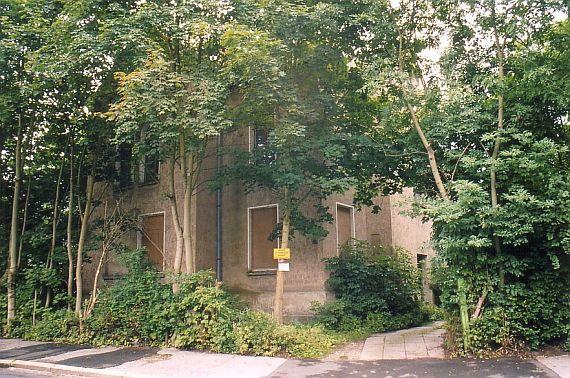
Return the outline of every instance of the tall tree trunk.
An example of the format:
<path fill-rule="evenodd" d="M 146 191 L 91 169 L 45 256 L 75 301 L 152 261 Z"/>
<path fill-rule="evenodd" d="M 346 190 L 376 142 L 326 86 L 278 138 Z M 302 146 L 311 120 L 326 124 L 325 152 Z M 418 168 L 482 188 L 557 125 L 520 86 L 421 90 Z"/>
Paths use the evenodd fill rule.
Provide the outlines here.
<path fill-rule="evenodd" d="M 277 268 L 276 277 L 276 283 L 274 303 L 274 317 L 278 324 L 283 324 L 283 303 L 284 281 L 284 272 L 278 269 Z M 290 229 L 290 211 L 287 205 L 287 207 L 284 211 L 282 222 L 281 241 L 281 248 L 288 248 Z"/>
<path fill-rule="evenodd" d="M 17 269 L 19 269 L 21 265 L 21 258 L 23 250 L 23 244 L 24 240 L 23 240 L 26 230 L 28 214 L 29 201 L 31 185 L 31 173 L 29 173 L 27 179 L 27 183 L 26 196 L 24 206 L 24 211 L 22 224 L 20 236 L 19 240 L 19 244 L 17 262 Z"/>
<path fill-rule="evenodd" d="M 67 294 L 69 299 L 73 297 L 73 282 L 75 274 L 74 270 L 73 247 L 73 219 L 74 197 L 74 156 L 73 141 L 71 141 L 70 152 L 70 164 L 68 198 L 67 234 L 67 244 L 68 266 Z M 67 308 L 71 309 L 71 302 Z"/>
<path fill-rule="evenodd" d="M 94 186 L 94 174 L 93 169 L 87 177 L 86 190 L 86 199 L 83 217 L 82 218 L 80 233 L 77 251 L 76 262 L 76 290 L 75 313 L 81 320 L 81 310 L 83 298 L 83 290 L 82 271 L 83 255 L 89 224 L 89 220 L 91 212 Z"/>
<path fill-rule="evenodd" d="M 179 151 L 181 166 L 181 171 L 183 175 L 184 190 L 183 203 L 183 231 L 182 233 L 183 239 L 185 260 L 187 273 L 195 273 L 195 266 L 192 236 L 192 197 L 194 189 L 194 179 L 193 175 L 194 155 L 190 152 L 186 151 L 185 137 L 185 133 L 183 129 L 181 129 L 179 135 Z"/>
<path fill-rule="evenodd" d="M 407 82 L 402 82 L 401 85 L 402 96 L 410 115 L 415 129 L 427 153 L 431 172 L 433 177 L 439 194 L 442 199 L 446 201 L 450 200 L 449 195 L 445 187 L 436 158 L 435 153 L 423 130 L 416 112 L 410 100 L 409 92 L 407 88 L 408 84 Z M 400 30 L 397 30 L 399 38 L 398 61 L 398 70 L 403 77 L 406 77 L 404 59 L 403 47 L 404 43 L 403 36 Z M 422 84 L 423 84 L 425 90 L 425 80 L 421 77 Z"/>
<path fill-rule="evenodd" d="M 428 155 L 428 159 L 431 171 L 437 188 L 440 196 L 444 201 L 450 201 L 449 196 L 442 179 L 437 162 L 436 158 L 435 153 L 423 131 L 416 113 L 411 103 L 406 99 L 405 101 L 417 133 Z"/>
<path fill-rule="evenodd" d="M 57 234 L 57 225 L 59 222 L 59 203 L 61 188 L 61 183 L 63 172 L 64 165 L 65 161 L 65 153 L 67 150 L 67 145 L 61 162 L 58 176 L 56 186 L 56 190 L 54 202 L 54 207 L 52 215 L 52 229 L 51 242 L 46 263 L 46 267 L 49 269 L 53 269 L 53 256 L 55 251 Z M 46 295 L 45 308 L 49 307 L 51 303 L 51 289 L 48 287 L 46 291 Z"/>
<path fill-rule="evenodd" d="M 498 35 L 496 14 L 495 1 L 493 0 L 491 7 L 492 26 L 498 66 L 498 78 L 499 84 L 498 103 L 497 126 L 497 133 L 495 137 L 493 149 L 491 157 L 490 176 L 490 193 L 492 206 L 493 210 L 498 208 L 498 199 L 497 186 L 496 167 L 501 141 L 501 134 L 504 128 L 504 90 L 503 86 L 504 82 L 504 51 Z M 497 256 L 502 255 L 501 239 L 493 232 L 493 243 Z M 502 262 L 500 262 L 499 273 L 499 280 L 501 287 L 504 283 L 504 270 Z"/>
<path fill-rule="evenodd" d="M 185 254 L 186 272 L 190 274 L 195 272 L 195 254 L 193 245 L 192 230 L 192 204 L 193 190 L 192 179 L 188 179 L 185 186 L 183 208 L 183 235 Z"/>
<path fill-rule="evenodd" d="M 176 237 L 176 250 L 173 270 L 175 274 L 180 274 L 181 270 L 182 260 L 184 248 L 183 231 L 180 222 L 177 203 L 175 185 L 175 171 L 176 165 L 175 160 L 173 157 L 170 161 L 169 182 L 169 192 L 168 196 L 171 209 L 171 214 Z M 173 286 L 173 292 L 176 293 L 179 291 L 178 285 L 174 281 Z"/>
<path fill-rule="evenodd" d="M 22 119 L 22 115 L 20 112 L 18 120 L 18 129 L 15 153 L 15 178 L 13 194 L 9 248 L 8 259 L 7 282 L 7 329 L 10 331 L 11 324 L 16 315 L 15 300 L 15 278 L 17 271 L 17 250 L 18 228 L 19 198 L 21 181 L 22 161 L 22 136 L 23 132 Z"/>
<path fill-rule="evenodd" d="M 52 227 L 51 242 L 47 260 L 46 265 L 49 269 L 53 268 L 53 257 L 56 245 L 57 231 L 57 225 L 59 221 L 59 203 L 61 191 L 61 183 L 65 161 L 65 153 L 67 150 L 67 146 L 66 148 L 61 162 L 56 185 L 54 204 L 54 208 L 52 214 Z"/>

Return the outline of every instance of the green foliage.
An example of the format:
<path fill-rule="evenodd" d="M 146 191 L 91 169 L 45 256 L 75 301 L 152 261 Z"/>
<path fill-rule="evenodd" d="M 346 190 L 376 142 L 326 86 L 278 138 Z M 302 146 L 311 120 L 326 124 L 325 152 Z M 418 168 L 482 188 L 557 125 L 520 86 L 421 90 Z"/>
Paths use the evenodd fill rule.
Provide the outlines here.
<path fill-rule="evenodd" d="M 233 329 L 235 323 L 239 317 L 240 312 L 236 307 L 234 298 L 219 286 L 215 284 L 212 273 L 201 274 L 207 280 L 200 282 L 192 278 L 192 282 L 187 285 L 182 285 L 181 292 L 173 298 L 171 318 L 178 319 L 175 330 L 174 345 L 181 348 L 206 349 L 218 352 L 232 352 L 235 348 Z"/>
<path fill-rule="evenodd" d="M 272 318 L 268 314 L 257 312 L 246 312 L 235 326 L 234 332 L 235 336 L 236 350 L 240 353 L 258 355 L 275 355 L 280 353 L 283 347 L 282 341 L 277 332 L 279 328 Z"/>
<path fill-rule="evenodd" d="M 399 249 L 391 251 L 379 246 L 375 246 L 367 242 L 355 241 L 354 245 L 345 246 L 339 256 L 327 259 L 327 268 L 331 273 L 327 283 L 338 299 L 350 304 L 350 310 L 361 318 L 372 312 L 385 311 L 396 314 L 411 311 L 419 306 L 421 295 L 421 279 L 419 270 L 414 266 L 407 251 Z"/>
<path fill-rule="evenodd" d="M 42 312 L 41 319 L 24 334 L 23 337 L 30 340 L 47 341 L 70 343 L 76 343 L 81 341 L 79 330 L 79 322 L 75 314 L 65 309 L 60 310 Z"/>
<path fill-rule="evenodd" d="M 408 253 L 402 249 L 390 250 L 361 241 L 354 241 L 354 245 L 347 245 L 341 252 L 340 256 L 327 259 L 327 268 L 331 273 L 327 283 L 336 296 L 337 300 L 324 304 L 314 303 L 313 309 L 317 315 L 317 322 L 328 328 L 344 332 L 348 332 L 362 328 L 372 332 L 382 332 L 418 325 L 430 318 L 429 308 L 421 303 L 421 279 L 420 272 L 412 263 Z"/>
<path fill-rule="evenodd" d="M 490 295 L 488 301 L 490 308 L 484 312 L 483 316 L 473 322 L 471 338 L 474 351 L 517 348 L 519 344 L 523 344 L 535 350 L 547 343 L 566 340 L 570 335 L 570 295 L 567 290 L 570 280 L 554 272 L 543 271 L 532 274 L 527 282 L 517 282 L 505 285 L 503 289 Z"/>
<path fill-rule="evenodd" d="M 38 312 L 36 324 L 32 325 L 27 314 L 14 322 L 12 336 L 35 340 L 75 343 L 90 343 L 96 345 L 140 345 L 173 346 L 185 349 L 207 350 L 217 352 L 271 356 L 278 355 L 289 355 L 302 358 L 316 358 L 328 353 L 342 338 L 317 326 L 279 326 L 270 315 L 250 310 L 216 282 L 214 274 L 210 271 L 201 271 L 191 275 L 182 275 L 168 278 L 175 282 L 179 289 L 178 294 L 172 294 L 172 283 L 164 283 L 158 273 L 151 267 L 142 250 L 136 249 L 123 254 L 120 260 L 129 268 L 128 273 L 112 286 L 103 289 L 91 314 L 84 320 L 82 333 L 75 314 L 66 310 L 43 310 Z"/>
<path fill-rule="evenodd" d="M 283 349 L 290 356 L 298 358 L 316 358 L 323 357 L 333 349 L 333 347 L 343 340 L 343 335 L 339 335 L 331 333 L 322 327 L 318 326 L 282 326 L 278 329 L 277 336 L 282 339 Z"/>

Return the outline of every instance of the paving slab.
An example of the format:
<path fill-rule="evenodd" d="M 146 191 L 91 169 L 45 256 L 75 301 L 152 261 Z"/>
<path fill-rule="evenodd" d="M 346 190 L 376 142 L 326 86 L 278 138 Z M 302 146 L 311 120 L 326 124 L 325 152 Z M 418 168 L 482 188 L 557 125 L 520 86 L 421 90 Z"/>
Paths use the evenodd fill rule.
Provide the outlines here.
<path fill-rule="evenodd" d="M 561 355 L 563 356 L 540 357 L 537 358 L 538 361 L 556 373 L 562 378 L 570 378 L 570 355 Z"/>
<path fill-rule="evenodd" d="M 268 376 L 272 378 L 280 378 L 289 377 L 293 378 L 306 377 L 318 378 L 339 377 L 388 378 L 404 377 L 413 378 L 443 378 L 447 377 L 460 378 L 558 378 L 555 374 L 533 360 L 513 359 L 485 360 L 471 360 L 455 359 L 451 360 L 431 359 L 420 359 L 416 360 L 395 360 L 340 362 L 329 362 L 288 360 Z"/>
<path fill-rule="evenodd" d="M 442 322 L 437 322 L 426 326 L 418 327 L 387 333 L 373 335 L 366 340 L 362 349 L 360 359 L 365 361 L 380 360 L 409 359 L 436 358 L 444 358 L 443 343 L 443 337 Z"/>

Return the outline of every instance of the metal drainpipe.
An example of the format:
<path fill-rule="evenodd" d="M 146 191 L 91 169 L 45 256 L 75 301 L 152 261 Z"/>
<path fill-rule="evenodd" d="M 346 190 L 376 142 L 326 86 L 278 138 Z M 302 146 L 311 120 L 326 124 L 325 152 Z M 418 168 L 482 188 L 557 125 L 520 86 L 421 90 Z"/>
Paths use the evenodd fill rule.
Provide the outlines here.
<path fill-rule="evenodd" d="M 222 208 L 222 190 L 219 186 L 216 190 L 216 275 L 217 281 L 221 282 L 223 280 L 222 259 L 222 220 L 221 216 Z M 220 151 L 223 141 L 221 133 L 217 136 L 216 145 L 216 174 L 220 173 L 222 162 L 222 156 Z"/>

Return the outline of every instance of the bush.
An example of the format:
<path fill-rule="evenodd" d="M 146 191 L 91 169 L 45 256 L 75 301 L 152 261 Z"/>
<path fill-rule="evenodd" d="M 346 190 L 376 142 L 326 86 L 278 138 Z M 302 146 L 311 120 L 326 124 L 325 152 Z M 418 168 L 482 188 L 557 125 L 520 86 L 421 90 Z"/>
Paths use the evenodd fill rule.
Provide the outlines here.
<path fill-rule="evenodd" d="M 166 283 L 150 265 L 139 249 L 126 253 L 123 257 L 123 262 L 128 268 L 128 273 L 114 285 L 102 290 L 90 315 L 84 320 L 82 332 L 75 314 L 65 309 L 56 311 L 43 309 L 37 312 L 37 322 L 33 327 L 29 316 L 16 319 L 13 324 L 12 335 L 35 340 L 75 343 L 89 343 L 97 345 L 149 345 L 162 346 L 171 345 L 181 348 L 208 350 L 216 352 L 235 353 L 270 356 L 283 355 L 306 358 L 319 357 L 328 352 L 341 339 L 320 327 L 302 326 L 279 326 L 270 315 L 250 310 L 216 282 L 213 272 L 203 271 L 190 275 L 183 275 L 169 278 L 170 283 Z M 176 295 L 172 291 L 172 281 L 178 288 Z"/>
<path fill-rule="evenodd" d="M 450 352 L 458 354 L 489 355 L 499 352 L 505 354 L 526 349 L 537 349 L 547 344 L 562 344 L 570 335 L 570 294 L 568 290 L 570 283 L 569 277 L 563 268 L 553 268 L 548 256 L 536 256 L 519 260 L 524 269 L 518 276 L 509 275 L 504 285 L 489 292 L 487 296 L 482 314 L 478 319 L 471 321 L 470 334 L 470 351 L 463 350 L 461 328 L 457 326 L 448 329 Z M 456 296 L 456 289 L 453 285 L 454 273 L 440 267 L 437 277 L 443 284 L 446 295 L 443 299 L 443 304 L 451 316 L 448 323 L 459 324 L 458 316 L 459 312 Z M 468 288 L 472 292 L 481 292 L 474 278 Z M 467 297 L 473 311 L 477 296 Z"/>
<path fill-rule="evenodd" d="M 339 257 L 326 259 L 327 268 L 331 273 L 327 282 L 330 289 L 335 293 L 337 300 L 326 304 L 313 304 L 317 322 L 329 329 L 344 332 L 352 332 L 365 329 L 369 332 L 384 332 L 419 325 L 431 317 L 421 299 L 421 276 L 419 270 L 415 267 L 406 251 L 399 249 L 389 251 L 379 246 L 375 246 L 363 241 L 356 242 L 343 248 Z"/>
<path fill-rule="evenodd" d="M 520 349 L 523 345 L 532 349 L 536 349 L 548 343 L 566 340 L 570 334 L 570 315 L 569 296 L 567 290 L 569 282 L 553 272 L 544 271 L 540 274 L 534 275 L 528 283 L 518 282 L 505 285 L 503 289 L 489 295 L 487 308 L 481 317 L 473 322 L 471 334 L 471 345 L 475 354 L 487 350 L 494 350 L 500 348 L 514 350 Z"/>
<path fill-rule="evenodd" d="M 338 335 L 334 335 L 326 331 L 323 327 L 317 326 L 281 326 L 277 333 L 282 340 L 283 347 L 287 354 L 293 357 L 300 358 L 318 358 L 329 353 L 332 349 L 342 338 Z"/>
<path fill-rule="evenodd" d="M 24 339 L 43 341 L 49 341 L 71 343 L 80 342 L 79 333 L 79 323 L 77 318 L 74 313 L 63 309 L 64 310 L 48 311 L 44 312 L 40 320 L 23 335 Z"/>
<path fill-rule="evenodd" d="M 227 292 L 216 286 L 196 286 L 194 291 L 183 290 L 174 297 L 173 306 L 173 316 L 169 319 L 177 319 L 175 330 L 175 336 L 174 345 L 181 348 L 206 349 L 218 352 L 233 352 L 235 348 L 234 324 L 239 318 L 240 313 L 235 306 L 235 301 Z"/>
<path fill-rule="evenodd" d="M 244 354 L 263 355 L 270 356 L 278 354 L 284 349 L 284 342 L 278 335 L 278 326 L 268 314 L 251 311 L 247 311 L 243 315 L 239 322 L 235 326 L 234 331 L 236 347 L 236 352 Z"/>
<path fill-rule="evenodd" d="M 172 333 L 174 325 L 170 318 L 171 311 L 172 293 L 169 287 L 160 283 L 158 275 L 154 270 L 133 270 L 117 283 L 101 292 L 98 301 L 91 314 L 85 321 L 85 329 L 94 344 L 131 345 L 157 345 L 167 340 Z"/>

